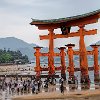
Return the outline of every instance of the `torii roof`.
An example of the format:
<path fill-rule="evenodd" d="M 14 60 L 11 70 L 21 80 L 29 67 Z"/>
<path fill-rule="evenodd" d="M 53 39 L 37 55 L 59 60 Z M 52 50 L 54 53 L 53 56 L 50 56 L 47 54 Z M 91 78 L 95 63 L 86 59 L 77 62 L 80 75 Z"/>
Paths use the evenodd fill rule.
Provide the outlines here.
<path fill-rule="evenodd" d="M 69 26 L 75 26 L 73 24 L 73 20 L 75 24 L 76 22 L 74 21 L 77 21 L 82 20 L 80 21 L 84 20 L 87 21 L 85 20 L 94 19 L 98 19 L 100 16 L 100 9 L 98 10 L 84 14 L 70 17 L 63 18 L 55 19 L 44 20 L 32 19 L 32 22 L 29 24 L 38 26 L 43 25 L 50 25 L 57 24 L 55 25 L 60 24 L 64 24 L 68 23 L 68 25 L 71 21 L 72 24 Z M 92 21 L 91 23 L 93 23 Z M 90 24 L 89 22 L 88 24 Z"/>

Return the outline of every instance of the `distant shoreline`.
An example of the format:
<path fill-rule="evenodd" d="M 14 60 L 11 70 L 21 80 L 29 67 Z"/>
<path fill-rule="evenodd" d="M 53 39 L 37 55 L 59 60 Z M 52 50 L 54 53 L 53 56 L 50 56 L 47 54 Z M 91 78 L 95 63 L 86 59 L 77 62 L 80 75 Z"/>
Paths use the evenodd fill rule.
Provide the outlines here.
<path fill-rule="evenodd" d="M 9 66 L 12 65 L 10 66 L 15 65 L 27 65 L 25 64 L 19 64 L 7 63 L 3 63 L 1 64 L 0 65 L 1 66 Z"/>

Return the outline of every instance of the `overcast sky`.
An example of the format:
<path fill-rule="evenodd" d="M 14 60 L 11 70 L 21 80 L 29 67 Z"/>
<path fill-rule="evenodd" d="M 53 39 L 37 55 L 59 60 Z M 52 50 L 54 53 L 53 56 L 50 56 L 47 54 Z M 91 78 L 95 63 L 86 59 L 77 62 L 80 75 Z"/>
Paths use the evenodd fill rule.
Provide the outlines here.
<path fill-rule="evenodd" d="M 35 43 L 42 46 L 46 46 L 48 45 L 47 41 L 40 41 L 39 38 L 39 34 L 48 34 L 47 31 L 42 31 L 38 30 L 38 28 L 34 26 L 31 26 L 29 23 L 32 21 L 31 18 L 36 19 L 46 19 L 61 18 L 78 15 L 86 13 L 100 9 L 100 0 L 0 0 L 0 38 L 7 37 L 15 37 L 23 40 L 29 43 Z M 91 36 L 85 37 L 85 41 L 86 45 L 88 45 L 92 43 L 94 43 L 99 40 L 100 40 L 100 20 L 98 23 L 94 25 L 90 25 L 90 26 L 85 28 L 89 29 L 90 27 L 93 28 L 97 28 L 98 30 L 98 34 L 94 36 Z M 74 38 L 70 38 L 66 39 L 59 39 L 55 40 L 55 45 L 56 47 L 60 46 L 64 46 L 66 44 L 71 43 L 75 43 L 78 47 L 78 38 L 72 39 Z M 56 33 L 61 31 L 58 30 L 54 31 L 56 32 Z M 77 28 L 76 29 L 77 31 Z M 62 42 L 59 42 L 60 41 Z"/>

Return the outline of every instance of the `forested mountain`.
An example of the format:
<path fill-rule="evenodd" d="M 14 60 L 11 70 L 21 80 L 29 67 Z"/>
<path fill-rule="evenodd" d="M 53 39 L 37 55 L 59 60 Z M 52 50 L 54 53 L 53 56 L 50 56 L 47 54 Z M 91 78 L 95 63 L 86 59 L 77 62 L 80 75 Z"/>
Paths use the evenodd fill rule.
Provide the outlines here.
<path fill-rule="evenodd" d="M 4 50 L 4 48 L 7 50 L 16 51 L 17 51 L 17 50 L 21 52 L 23 56 L 26 55 L 28 56 L 29 60 L 35 60 L 34 54 L 35 50 L 32 48 L 38 46 L 35 44 L 31 44 L 27 43 L 22 40 L 12 37 L 8 37 L 6 38 L 0 38 L 0 49 Z M 48 48 L 42 48 L 41 52 L 48 52 Z M 93 49 L 89 46 L 88 45 L 87 50 L 91 50 Z M 59 52 L 60 51 L 56 48 L 55 47 L 55 52 Z M 100 41 L 99 41 L 95 44 L 100 44 Z M 75 60 L 77 58 L 76 56 Z M 100 52 L 100 47 L 99 50 Z"/>
<path fill-rule="evenodd" d="M 34 55 L 33 57 L 34 53 L 34 49 L 32 48 L 36 46 L 36 44 L 30 44 L 26 42 L 25 42 L 22 40 L 18 39 L 14 37 L 8 37 L 6 38 L 0 38 L 0 49 L 4 50 L 4 47 L 7 51 L 8 49 L 14 51 L 15 51 L 19 50 L 23 55 L 27 55 L 29 59 L 30 60 L 34 59 Z"/>
<path fill-rule="evenodd" d="M 0 49 L 0 64 L 8 63 L 6 64 L 10 63 L 11 64 L 24 64 L 29 62 L 28 57 L 29 56 L 25 55 L 23 56 L 21 52 L 19 50 L 15 51 L 12 51 L 8 49 L 9 50 L 3 49 L 5 50 Z"/>

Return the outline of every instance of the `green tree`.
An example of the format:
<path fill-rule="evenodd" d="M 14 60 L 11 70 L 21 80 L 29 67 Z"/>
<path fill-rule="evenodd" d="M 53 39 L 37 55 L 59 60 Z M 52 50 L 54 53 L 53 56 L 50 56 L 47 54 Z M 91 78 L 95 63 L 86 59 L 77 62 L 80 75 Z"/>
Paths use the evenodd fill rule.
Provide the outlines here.
<path fill-rule="evenodd" d="M 25 55 L 24 57 L 21 52 L 19 50 L 15 51 L 11 51 L 9 48 L 8 50 L 4 49 L 5 50 L 0 49 L 0 63 L 16 63 L 17 60 L 18 62 L 19 60 L 20 64 L 24 64 L 29 62 L 28 58 L 29 57 Z"/>
<path fill-rule="evenodd" d="M 11 61 L 12 57 L 9 53 L 3 53 L 0 57 L 2 63 L 7 63 Z"/>

